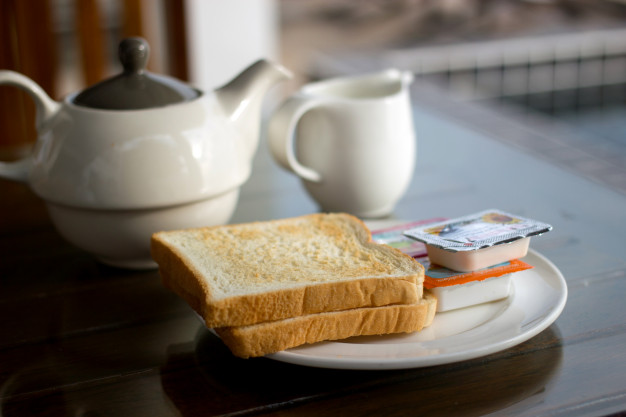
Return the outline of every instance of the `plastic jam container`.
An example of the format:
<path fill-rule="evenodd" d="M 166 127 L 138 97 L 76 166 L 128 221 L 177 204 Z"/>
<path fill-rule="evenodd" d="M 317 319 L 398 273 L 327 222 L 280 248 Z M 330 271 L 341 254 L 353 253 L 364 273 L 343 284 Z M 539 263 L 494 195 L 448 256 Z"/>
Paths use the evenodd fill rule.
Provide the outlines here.
<path fill-rule="evenodd" d="M 427 251 L 424 243 L 408 237 L 403 234 L 406 230 L 446 220 L 445 218 L 432 218 L 434 219 L 422 220 L 399 224 L 389 227 L 372 231 L 372 238 L 375 242 L 389 245 L 414 258 L 420 258 L 427 255 Z"/>
<path fill-rule="evenodd" d="M 524 257 L 527 253 L 530 241 L 530 237 L 542 234 L 552 230 L 552 225 L 510 214 L 499 210 L 487 210 L 475 214 L 418 227 L 405 231 L 405 236 L 421 241 L 426 245 L 427 253 L 431 263 L 440 265 L 455 271 L 466 272 L 474 271 L 514 259 Z"/>
<path fill-rule="evenodd" d="M 441 312 L 463 308 L 506 298 L 511 294 L 512 280 L 516 272 L 532 268 L 532 266 L 520 260 L 512 260 L 477 271 L 471 272 L 460 272 L 429 263 L 428 258 L 418 260 L 426 267 L 424 287 L 430 290 L 437 298 L 437 312 Z"/>

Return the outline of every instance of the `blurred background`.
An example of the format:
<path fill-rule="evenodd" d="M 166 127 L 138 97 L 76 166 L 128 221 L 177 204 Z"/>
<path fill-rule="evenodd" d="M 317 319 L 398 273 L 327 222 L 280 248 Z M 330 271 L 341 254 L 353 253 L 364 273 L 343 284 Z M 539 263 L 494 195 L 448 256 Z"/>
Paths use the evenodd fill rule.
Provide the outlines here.
<path fill-rule="evenodd" d="M 626 193 L 626 0 L 226 0 L 0 0 L 0 68 L 22 72 L 36 81 L 56 100 L 120 71 L 116 56 L 118 42 L 125 36 L 144 36 L 151 44 L 150 70 L 180 78 L 205 89 L 215 89 L 258 57 L 268 57 L 282 63 L 297 75 L 281 92 L 285 96 L 310 80 L 395 67 L 415 72 L 414 99 L 475 124 L 477 128 L 504 119 L 516 122 L 521 128 L 542 130 L 542 136 L 589 156 L 581 170 L 601 172 L 601 177 Z M 32 101 L 24 94 L 7 87 L 0 87 L 0 159 L 13 159 L 25 154 L 35 138 Z M 542 152 L 546 145 L 525 137 L 514 145 Z"/>

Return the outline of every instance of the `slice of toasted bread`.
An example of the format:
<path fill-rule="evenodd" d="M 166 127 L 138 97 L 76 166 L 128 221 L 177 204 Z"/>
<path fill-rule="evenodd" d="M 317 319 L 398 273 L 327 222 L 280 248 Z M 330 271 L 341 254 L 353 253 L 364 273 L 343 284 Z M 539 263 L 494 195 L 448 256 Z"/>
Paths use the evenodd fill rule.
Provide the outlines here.
<path fill-rule="evenodd" d="M 152 257 L 159 265 L 164 284 L 188 302 L 195 311 L 203 317 L 209 327 L 237 326 L 276 320 L 322 312 L 344 310 L 367 306 L 416 303 L 421 297 L 424 274 L 423 267 L 412 258 L 389 246 L 372 242 L 369 230 L 358 218 L 345 214 L 315 214 L 288 219 L 155 233 L 152 238 Z"/>
<path fill-rule="evenodd" d="M 331 340 L 339 340 L 354 336 L 417 332 L 433 323 L 436 307 L 436 297 L 426 290 L 423 298 L 415 304 L 359 308 L 350 310 L 315 314 L 246 326 L 220 328 L 214 329 L 234 355 L 244 358 L 262 356 L 305 344 Z"/>

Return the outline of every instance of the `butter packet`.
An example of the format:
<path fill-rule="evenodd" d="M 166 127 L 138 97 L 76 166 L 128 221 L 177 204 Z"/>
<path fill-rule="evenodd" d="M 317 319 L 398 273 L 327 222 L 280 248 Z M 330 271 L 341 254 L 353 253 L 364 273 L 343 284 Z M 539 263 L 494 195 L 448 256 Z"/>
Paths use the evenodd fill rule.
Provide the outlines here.
<path fill-rule="evenodd" d="M 405 236 L 412 238 L 427 244 L 453 252 L 477 250 L 500 244 L 509 243 L 519 239 L 539 235 L 552 230 L 551 225 L 504 212 L 499 210 L 486 210 L 479 213 L 413 228 L 405 232 Z"/>
<path fill-rule="evenodd" d="M 428 257 L 421 261 L 425 268 L 424 287 L 437 297 L 436 313 L 473 306 L 506 298 L 511 294 L 513 286 L 513 278 L 518 272 L 533 268 L 534 267 L 520 260 L 511 260 L 476 271 L 470 272 L 457 272 L 441 266 L 428 263 Z"/>
<path fill-rule="evenodd" d="M 416 227 L 406 231 L 404 235 L 425 244 L 428 256 L 431 262 L 444 266 L 455 271 L 468 272 L 478 270 L 510 260 L 525 257 L 529 248 L 530 238 L 553 230 L 551 225 L 498 210 L 493 209 L 458 218 Z"/>
<path fill-rule="evenodd" d="M 533 266 L 518 259 L 503 262 L 499 264 L 493 265 L 480 270 L 468 272 L 458 272 L 439 265 L 433 264 L 432 265 L 427 258 L 420 261 L 425 269 L 425 273 L 424 288 L 430 289 L 438 287 L 446 287 L 465 284 L 470 282 L 483 281 L 491 278 L 495 278 L 533 268 Z"/>

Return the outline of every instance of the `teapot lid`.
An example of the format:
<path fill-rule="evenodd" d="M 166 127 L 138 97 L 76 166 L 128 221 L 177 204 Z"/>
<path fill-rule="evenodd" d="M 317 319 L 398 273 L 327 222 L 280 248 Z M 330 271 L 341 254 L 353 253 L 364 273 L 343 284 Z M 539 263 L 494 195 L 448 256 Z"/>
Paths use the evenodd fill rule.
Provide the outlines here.
<path fill-rule="evenodd" d="M 119 46 L 119 57 L 124 71 L 120 74 L 89 87 L 76 96 L 73 101 L 76 105 L 100 109 L 123 110 L 154 108 L 192 100 L 200 95 L 199 91 L 174 78 L 150 73 L 145 69 L 149 54 L 149 45 L 144 39 L 136 37 L 123 39 Z"/>

